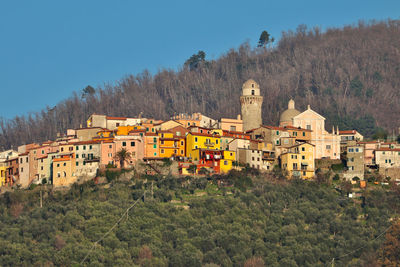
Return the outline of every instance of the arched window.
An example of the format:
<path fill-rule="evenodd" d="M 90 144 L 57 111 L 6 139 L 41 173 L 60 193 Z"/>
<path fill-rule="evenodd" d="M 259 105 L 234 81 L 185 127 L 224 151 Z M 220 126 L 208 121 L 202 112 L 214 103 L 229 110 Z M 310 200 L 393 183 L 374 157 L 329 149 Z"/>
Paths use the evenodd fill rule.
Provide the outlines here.
<path fill-rule="evenodd" d="M 63 175 L 63 177 L 66 177 L 66 172 L 64 170 Z"/>
<path fill-rule="evenodd" d="M 255 94 L 255 90 L 252 90 L 251 93 L 253 96 Z"/>

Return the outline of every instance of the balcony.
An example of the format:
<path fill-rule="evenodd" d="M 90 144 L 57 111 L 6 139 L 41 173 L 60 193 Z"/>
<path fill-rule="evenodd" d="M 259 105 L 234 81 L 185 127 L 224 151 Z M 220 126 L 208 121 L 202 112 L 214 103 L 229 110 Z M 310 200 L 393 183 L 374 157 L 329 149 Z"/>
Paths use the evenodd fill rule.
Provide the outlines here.
<path fill-rule="evenodd" d="M 204 146 L 209 147 L 215 146 L 215 143 L 213 142 L 204 142 Z"/>

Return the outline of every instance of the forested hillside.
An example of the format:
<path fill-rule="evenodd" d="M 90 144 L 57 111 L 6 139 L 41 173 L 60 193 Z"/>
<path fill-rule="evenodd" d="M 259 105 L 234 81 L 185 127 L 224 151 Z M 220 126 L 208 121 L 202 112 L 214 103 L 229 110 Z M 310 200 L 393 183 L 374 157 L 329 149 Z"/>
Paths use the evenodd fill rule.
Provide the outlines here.
<path fill-rule="evenodd" d="M 304 110 L 307 104 L 311 104 L 313 109 L 327 117 L 327 123 L 338 124 L 341 129 L 355 128 L 367 136 L 371 136 L 378 126 L 390 131 L 400 126 L 400 49 L 400 21 L 389 20 L 384 22 L 364 23 L 339 29 L 329 29 L 324 32 L 317 28 L 309 29 L 302 25 L 295 31 L 284 32 L 282 37 L 273 47 L 259 48 L 247 43 L 227 52 L 215 61 L 208 61 L 204 53 L 195 54 L 177 71 L 165 69 L 152 76 L 148 71 L 125 77 L 115 84 L 106 85 L 95 90 L 90 87 L 53 107 L 49 107 L 40 112 L 6 121 L 0 121 L 0 146 L 6 148 L 15 145 L 54 138 L 57 132 L 63 132 L 68 128 L 79 127 L 92 112 L 117 116 L 135 116 L 142 112 L 145 117 L 167 118 L 175 113 L 188 112 L 200 112 L 215 118 L 236 116 L 240 111 L 239 99 L 242 83 L 251 77 L 260 84 L 264 98 L 263 111 L 263 123 L 276 124 L 282 111 L 286 109 L 288 100 L 294 97 L 298 110 Z"/>
<path fill-rule="evenodd" d="M 0 196 L 0 266 L 7 266 L 138 266 L 265 266 L 329 266 L 335 257 L 335 266 L 378 266 L 378 262 L 396 262 L 400 261 L 397 242 L 399 227 L 387 231 L 400 211 L 399 192 L 377 186 L 363 193 L 364 200 L 353 200 L 326 184 L 297 180 L 288 181 L 273 177 L 251 175 L 245 172 L 232 172 L 227 176 L 221 177 L 217 176 L 197 178 L 189 177 L 165 177 L 148 176 L 124 181 L 113 180 L 108 185 L 96 185 L 92 182 L 81 185 L 75 185 L 68 191 L 63 193 L 44 188 L 43 209 L 39 206 L 40 193 L 39 186 L 33 190 L 17 190 Z M 221 179 L 230 187 L 219 187 L 217 181 Z M 125 210 L 136 203 L 127 215 Z M 91 250 L 94 242 L 99 240 L 98 244 Z"/>

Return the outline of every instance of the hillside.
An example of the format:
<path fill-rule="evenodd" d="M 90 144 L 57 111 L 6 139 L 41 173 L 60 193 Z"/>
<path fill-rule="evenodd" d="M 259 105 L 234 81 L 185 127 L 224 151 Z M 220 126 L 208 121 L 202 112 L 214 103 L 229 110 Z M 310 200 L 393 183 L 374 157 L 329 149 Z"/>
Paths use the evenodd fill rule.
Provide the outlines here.
<path fill-rule="evenodd" d="M 112 180 L 111 184 L 97 185 L 90 183 L 74 186 L 67 192 L 53 191 L 44 187 L 43 209 L 39 205 L 40 188 L 10 192 L 0 196 L 0 266 L 76 266 L 80 265 L 101 266 L 241 266 L 245 263 L 256 262 L 272 266 L 328 266 L 335 257 L 335 266 L 372 266 L 379 257 L 385 238 L 379 235 L 391 224 L 390 220 L 399 213 L 399 193 L 377 188 L 364 192 L 365 201 L 349 199 L 329 186 L 298 180 L 288 181 L 243 173 L 233 172 L 225 177 L 217 176 L 200 178 L 182 177 L 161 177 L 148 176 L 125 181 Z M 399 255 L 389 249 L 398 249 L 389 242 L 385 247 L 385 257 L 397 260 Z M 234 186 L 218 187 L 216 182 L 221 179 Z M 126 217 L 126 211 L 133 203 L 137 203 L 129 212 Z M 102 240 L 91 250 L 96 240 Z"/>
<path fill-rule="evenodd" d="M 15 145 L 54 138 L 58 132 L 63 132 L 68 128 L 75 128 L 84 123 L 88 116 L 93 113 L 106 114 L 116 116 L 135 116 L 143 111 L 143 116 L 165 119 L 176 113 L 187 112 L 200 112 L 215 118 L 226 117 L 235 117 L 240 111 L 239 99 L 242 83 L 249 78 L 255 79 L 260 85 L 264 97 L 263 112 L 263 122 L 267 124 L 276 124 L 282 111 L 286 109 L 287 102 L 292 96 L 295 100 L 297 108 L 303 110 L 310 103 L 312 108 L 326 117 L 328 129 L 331 123 L 338 124 L 340 129 L 354 128 L 369 137 L 381 126 L 390 132 L 400 126 L 400 100 L 400 53 L 398 45 L 400 41 L 400 21 L 389 20 L 384 22 L 364 23 L 339 29 L 329 29 L 322 33 L 317 27 L 310 30 L 301 24 L 296 31 L 285 32 L 277 44 L 270 48 L 255 48 L 246 42 L 237 49 L 232 49 L 214 61 L 207 61 L 204 55 L 195 55 L 178 71 L 165 69 L 153 76 L 146 70 L 137 75 L 131 75 L 123 78 L 115 84 L 106 85 L 93 91 L 87 89 L 85 94 L 78 93 L 54 107 L 48 107 L 40 112 L 6 121 L 0 121 L 0 146 L 6 148 Z"/>

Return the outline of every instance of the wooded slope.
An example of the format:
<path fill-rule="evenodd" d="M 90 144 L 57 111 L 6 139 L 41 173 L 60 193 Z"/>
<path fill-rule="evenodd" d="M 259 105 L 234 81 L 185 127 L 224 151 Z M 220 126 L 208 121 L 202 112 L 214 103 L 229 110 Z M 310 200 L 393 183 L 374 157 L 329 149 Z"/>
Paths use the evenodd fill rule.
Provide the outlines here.
<path fill-rule="evenodd" d="M 327 117 L 327 127 L 338 124 L 340 129 L 355 128 L 370 137 L 378 126 L 390 131 L 400 126 L 400 50 L 400 21 L 389 21 L 366 24 L 364 23 L 339 29 L 329 29 L 323 33 L 317 28 L 309 30 L 304 26 L 299 26 L 295 32 L 285 32 L 275 47 L 267 48 L 255 48 L 246 43 L 236 49 L 232 49 L 214 61 L 200 60 L 191 65 L 186 64 L 178 71 L 164 69 L 153 76 L 147 71 L 125 77 L 113 85 L 107 85 L 85 94 L 78 93 L 63 101 L 53 108 L 47 108 L 40 112 L 8 121 L 0 121 L 0 146 L 6 148 L 15 145 L 54 138 L 58 132 L 84 124 L 88 116 L 93 113 L 105 114 L 117 116 L 135 116 L 143 111 L 143 116 L 165 119 L 176 113 L 187 112 L 199 112 L 215 118 L 226 117 L 234 117 L 240 113 L 239 98 L 243 82 L 252 77 L 260 84 L 264 98 L 263 111 L 263 122 L 267 124 L 278 124 L 279 114 L 286 109 L 288 100 L 294 97 L 298 110 L 304 110 L 309 103 L 314 110 Z"/>

